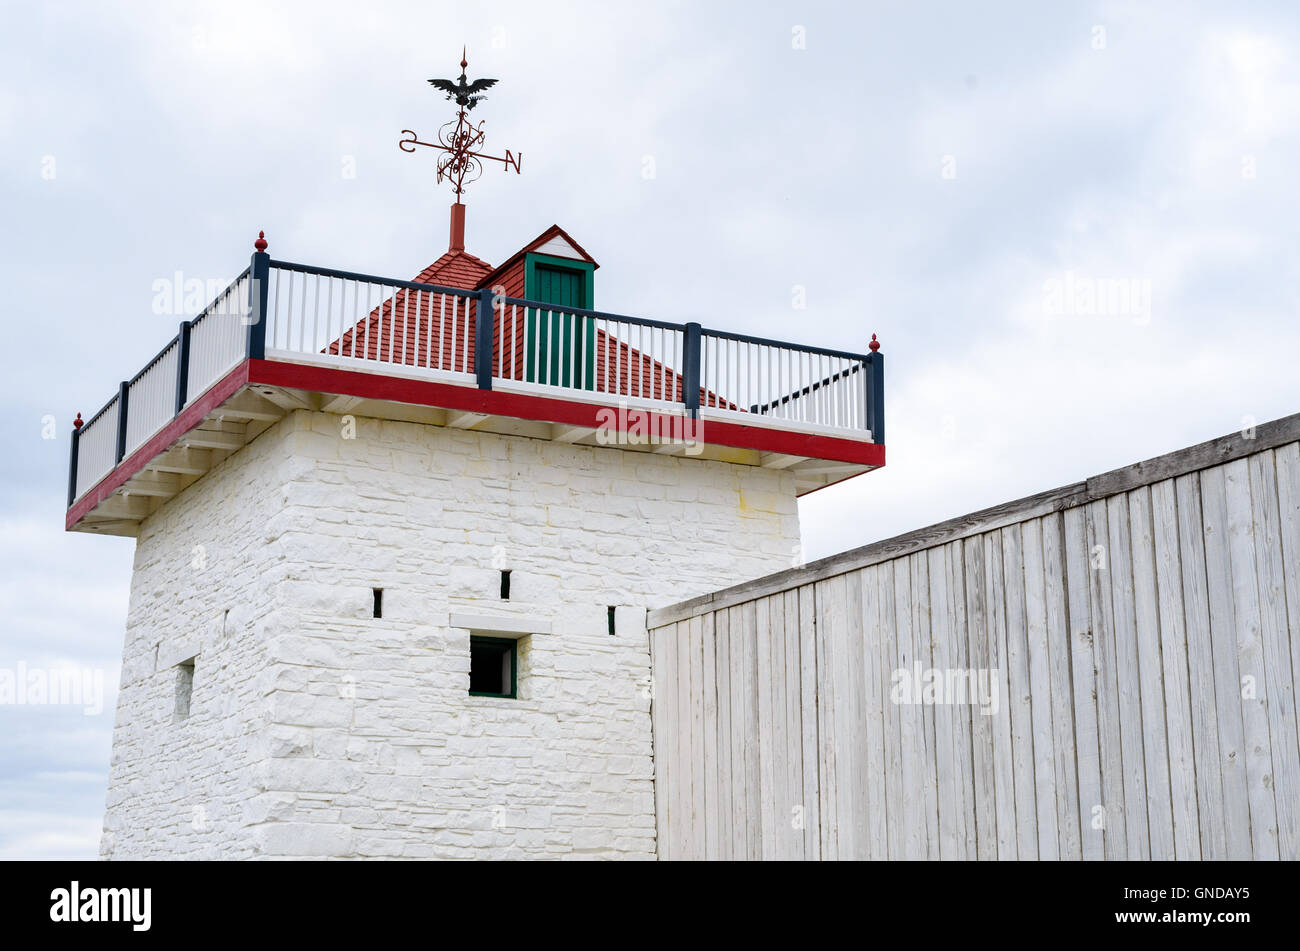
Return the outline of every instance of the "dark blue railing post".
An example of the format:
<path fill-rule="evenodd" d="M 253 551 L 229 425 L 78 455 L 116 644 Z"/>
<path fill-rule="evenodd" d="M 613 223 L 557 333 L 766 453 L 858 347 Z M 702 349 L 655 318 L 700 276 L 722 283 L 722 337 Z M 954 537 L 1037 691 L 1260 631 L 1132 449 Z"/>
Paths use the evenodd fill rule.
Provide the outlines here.
<path fill-rule="evenodd" d="M 249 318 L 246 354 L 249 359 L 264 359 L 267 318 L 267 307 L 269 283 L 270 255 L 266 253 L 267 243 L 264 237 L 264 232 L 259 232 L 259 237 L 254 246 L 256 250 L 252 256 L 250 265 Z"/>
<path fill-rule="evenodd" d="M 867 416 L 867 428 L 871 431 L 873 443 L 885 444 L 884 388 L 883 380 L 884 370 L 884 355 L 879 352 L 879 344 L 874 333 L 870 345 L 871 351 L 863 368 L 866 374 Z"/>
<path fill-rule="evenodd" d="M 477 386 L 482 389 L 492 389 L 492 375 L 494 304 L 494 294 L 492 288 L 484 288 L 479 291 L 477 299 L 475 335 L 475 356 L 474 361 Z"/>
<path fill-rule="evenodd" d="M 700 323 L 690 322 L 685 325 L 683 340 L 683 404 L 693 418 L 698 416 L 700 404 L 700 389 L 702 338 L 702 329 Z"/>
<path fill-rule="evenodd" d="M 81 420 L 79 412 L 71 432 L 70 443 L 70 457 L 67 507 L 70 509 L 76 497 L 76 491 L 80 428 Z"/>
<path fill-rule="evenodd" d="M 177 370 L 175 408 L 175 415 L 179 415 L 187 401 L 190 339 L 191 333 L 191 321 L 185 320 L 180 323 L 177 338 Z"/>
<path fill-rule="evenodd" d="M 123 460 L 125 454 L 127 433 L 129 383 L 123 380 L 119 387 L 117 428 L 115 458 L 115 465 Z"/>

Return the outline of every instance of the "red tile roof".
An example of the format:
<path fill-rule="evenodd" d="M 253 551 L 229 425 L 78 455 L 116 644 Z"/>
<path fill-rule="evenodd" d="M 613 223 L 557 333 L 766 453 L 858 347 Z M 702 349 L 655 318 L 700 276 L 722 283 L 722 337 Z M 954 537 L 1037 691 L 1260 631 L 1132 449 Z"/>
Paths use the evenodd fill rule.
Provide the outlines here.
<path fill-rule="evenodd" d="M 448 252 L 420 272 L 412 281 L 420 283 L 428 283 L 468 290 L 476 289 L 485 277 L 494 270 L 488 263 L 462 250 Z"/>
<path fill-rule="evenodd" d="M 474 367 L 476 301 L 472 298 L 404 289 L 399 289 L 359 323 L 325 348 L 326 353 L 393 363 L 473 373 Z M 596 335 L 595 389 L 601 393 L 674 401 L 682 399 L 681 374 L 599 328 Z M 421 271 L 412 281 L 466 290 L 485 286 L 522 255 L 560 235 L 591 263 L 596 263 L 565 231 L 554 224 L 496 269 L 465 251 L 450 251 Z M 493 373 L 517 380 L 525 380 L 524 315 L 521 311 L 506 327 L 504 356 L 502 350 L 504 319 L 494 328 Z M 701 405 L 738 408 L 701 388 Z"/>
<path fill-rule="evenodd" d="M 351 357 L 447 370 L 473 372 L 474 314 L 474 297 L 399 289 L 355 326 L 325 348 L 326 353 Z M 421 278 L 430 268 L 415 279 L 421 282 Z"/>

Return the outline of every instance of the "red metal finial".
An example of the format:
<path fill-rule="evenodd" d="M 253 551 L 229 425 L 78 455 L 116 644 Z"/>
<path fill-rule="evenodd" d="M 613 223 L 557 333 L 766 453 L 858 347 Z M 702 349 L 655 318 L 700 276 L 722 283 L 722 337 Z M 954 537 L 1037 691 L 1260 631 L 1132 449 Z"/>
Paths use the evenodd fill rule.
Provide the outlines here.
<path fill-rule="evenodd" d="M 80 413 L 78 412 L 74 421 L 73 422 L 73 426 L 75 430 L 80 430 L 84 424 Z"/>
<path fill-rule="evenodd" d="M 463 46 L 462 57 L 460 64 L 463 70 L 467 69 L 467 64 L 466 47 Z"/>
<path fill-rule="evenodd" d="M 869 347 L 872 353 L 878 352 L 880 348 L 880 345 L 877 339 L 877 335 L 873 333 Z"/>
<path fill-rule="evenodd" d="M 257 252 L 261 253 L 267 251 L 268 244 L 265 238 L 264 231 L 259 231 L 259 238 L 255 241 L 254 246 Z"/>

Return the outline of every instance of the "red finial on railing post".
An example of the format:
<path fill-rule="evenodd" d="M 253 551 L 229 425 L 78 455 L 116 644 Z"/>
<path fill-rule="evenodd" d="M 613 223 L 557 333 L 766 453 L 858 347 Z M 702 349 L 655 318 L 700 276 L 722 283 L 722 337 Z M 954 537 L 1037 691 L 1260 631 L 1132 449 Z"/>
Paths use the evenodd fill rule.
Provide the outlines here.
<path fill-rule="evenodd" d="M 263 253 L 268 249 L 268 243 L 265 239 L 264 231 L 259 231 L 259 236 L 254 245 L 256 252 Z"/>
<path fill-rule="evenodd" d="M 877 335 L 873 332 L 869 346 L 870 351 L 873 353 L 879 352 L 880 345 L 877 339 Z"/>
<path fill-rule="evenodd" d="M 75 430 L 80 430 L 84 424 L 81 414 L 78 412 L 74 421 L 73 422 L 73 426 Z"/>

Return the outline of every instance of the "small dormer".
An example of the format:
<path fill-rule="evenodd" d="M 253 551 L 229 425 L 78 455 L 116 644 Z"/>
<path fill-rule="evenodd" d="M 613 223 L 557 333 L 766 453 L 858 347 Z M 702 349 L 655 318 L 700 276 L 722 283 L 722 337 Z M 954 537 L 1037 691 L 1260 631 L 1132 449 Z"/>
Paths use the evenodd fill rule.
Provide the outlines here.
<path fill-rule="evenodd" d="M 525 253 L 525 298 L 547 302 L 567 307 L 594 309 L 593 276 L 597 263 L 575 244 L 559 226 L 553 226 L 537 240 L 551 236 Z"/>
<path fill-rule="evenodd" d="M 557 225 L 553 225 L 508 259 L 481 282 L 480 287 L 501 288 L 505 296 L 552 304 L 564 309 L 549 313 L 528 309 L 526 338 L 539 341 L 539 352 L 549 356 L 550 360 L 540 360 L 531 352 L 524 366 L 524 382 L 589 389 L 595 386 L 596 325 L 593 320 L 574 315 L 572 309 L 594 310 L 594 271 L 599 265 L 570 235 Z"/>

